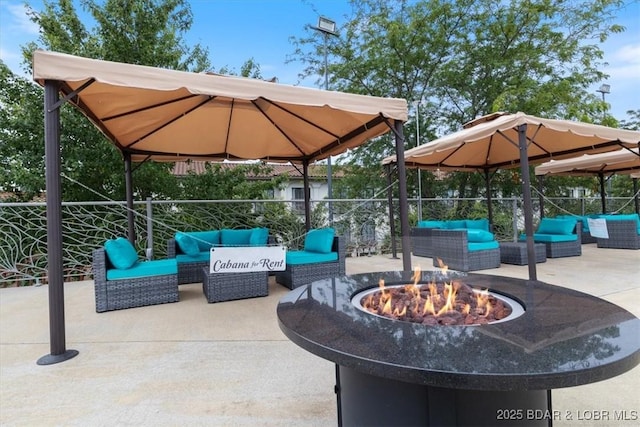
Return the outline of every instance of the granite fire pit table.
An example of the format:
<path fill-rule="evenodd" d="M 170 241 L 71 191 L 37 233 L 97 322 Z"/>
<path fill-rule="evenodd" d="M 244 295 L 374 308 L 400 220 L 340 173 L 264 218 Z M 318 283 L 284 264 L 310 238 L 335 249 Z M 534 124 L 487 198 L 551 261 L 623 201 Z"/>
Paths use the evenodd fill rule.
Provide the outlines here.
<path fill-rule="evenodd" d="M 456 279 L 471 286 L 509 297 L 525 310 L 518 317 L 503 322 L 471 326 L 431 326 L 379 317 L 356 307 L 352 297 L 364 289 L 377 287 L 380 279 L 388 286 L 412 283 L 412 272 L 388 272 L 355 275 L 317 281 L 289 292 L 279 302 L 277 312 L 280 328 L 291 341 L 310 352 L 335 363 L 338 425 L 379 425 L 540 426 L 549 426 L 562 415 L 551 406 L 551 390 L 605 380 L 630 370 L 640 362 L 640 320 L 622 308 L 593 296 L 542 282 L 479 274 L 458 275 Z M 452 280 L 441 272 L 423 271 L 420 283 Z"/>

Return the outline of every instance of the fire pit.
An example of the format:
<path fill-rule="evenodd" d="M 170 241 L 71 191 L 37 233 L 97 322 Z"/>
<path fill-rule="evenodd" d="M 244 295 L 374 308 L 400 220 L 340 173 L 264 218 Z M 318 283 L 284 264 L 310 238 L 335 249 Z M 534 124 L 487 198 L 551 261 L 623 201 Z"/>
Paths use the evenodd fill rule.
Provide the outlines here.
<path fill-rule="evenodd" d="M 488 324 L 511 320 L 524 313 L 522 306 L 517 302 L 509 297 L 485 290 L 478 290 L 454 278 L 438 282 L 434 280 L 427 284 L 419 284 L 422 276 L 420 270 L 416 269 L 412 278 L 412 284 L 402 285 L 386 286 L 382 278 L 379 282 L 379 289 L 367 289 L 356 294 L 352 299 L 353 304 L 358 308 L 372 314 L 390 319 L 418 323 L 431 326 L 472 325 Z"/>
<path fill-rule="evenodd" d="M 478 274 L 458 275 L 454 278 L 476 290 L 486 290 L 496 296 L 508 298 L 505 302 L 517 314 L 485 324 L 459 325 L 426 324 L 391 318 L 371 313 L 359 303 L 368 293 L 379 291 L 380 279 L 390 288 L 406 286 L 415 282 L 410 272 L 386 272 L 355 275 L 323 280 L 295 289 L 282 298 L 277 309 L 281 330 L 297 345 L 336 364 L 338 425 L 488 425 L 551 425 L 560 412 L 551 408 L 551 389 L 571 387 L 607 379 L 630 370 L 640 362 L 639 341 L 640 321 L 628 311 L 596 297 L 541 282 Z M 452 276 L 436 272 L 421 272 L 417 282 L 421 286 L 449 281 Z"/>

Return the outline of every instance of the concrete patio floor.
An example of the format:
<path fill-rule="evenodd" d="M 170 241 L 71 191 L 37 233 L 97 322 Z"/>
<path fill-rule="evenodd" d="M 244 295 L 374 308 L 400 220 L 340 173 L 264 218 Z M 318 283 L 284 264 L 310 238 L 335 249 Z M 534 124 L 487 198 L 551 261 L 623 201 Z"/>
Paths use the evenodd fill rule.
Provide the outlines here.
<path fill-rule="evenodd" d="M 207 304 L 200 284 L 181 285 L 179 303 L 100 313 L 95 312 L 93 282 L 65 283 L 66 344 L 68 349 L 79 350 L 79 355 L 61 364 L 38 366 L 36 360 L 50 352 L 47 286 L 0 289 L 0 426 L 48 425 L 81 426 L 141 425 L 166 426 L 336 426 L 335 370 L 332 363 L 309 353 L 289 341 L 280 330 L 276 317 L 276 305 L 288 289 L 272 281 L 268 297 L 212 304 Z M 612 302 L 640 317 L 640 251 L 597 248 L 593 245 L 583 245 L 583 256 L 551 259 L 537 266 L 538 280 L 578 290 Z M 555 426 L 615 426 L 640 424 L 640 366 L 606 381 L 553 391 L 553 408 L 562 416 L 553 422 Z M 347 273 L 402 270 L 402 261 L 385 255 L 347 259 Z M 528 267 L 502 264 L 500 268 L 477 272 L 521 278 L 528 278 Z M 411 264 L 431 271 L 431 259 L 414 257 Z M 614 411 L 626 411 L 626 420 L 614 421 Z"/>

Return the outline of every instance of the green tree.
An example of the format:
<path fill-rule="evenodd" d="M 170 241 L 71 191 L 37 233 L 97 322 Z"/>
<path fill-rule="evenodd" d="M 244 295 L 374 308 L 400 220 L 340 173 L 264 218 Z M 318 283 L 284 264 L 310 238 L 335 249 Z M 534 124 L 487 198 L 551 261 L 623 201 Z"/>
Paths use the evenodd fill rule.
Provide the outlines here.
<path fill-rule="evenodd" d="M 428 139 L 460 128 L 462 123 L 495 111 L 524 111 L 530 114 L 561 118 L 574 118 L 590 122 L 600 122 L 605 105 L 590 90 L 591 85 L 604 79 L 606 75 L 601 71 L 603 54 L 600 44 L 611 34 L 623 31 L 622 27 L 612 22 L 619 0 L 560 2 L 540 0 L 497 2 L 490 0 L 360 0 L 352 2 L 353 14 L 339 31 L 341 36 L 328 38 L 330 87 L 348 92 L 423 101 L 421 108 L 420 130 Z M 292 39 L 295 49 L 291 58 L 304 63 L 303 77 L 323 74 L 323 41 L 317 31 L 309 30 L 309 36 Z M 381 159 L 394 153 L 394 146 L 386 136 L 352 151 L 347 161 L 377 169 Z M 450 173 L 451 185 L 462 196 L 474 197 L 484 192 L 483 176 L 466 176 Z M 406 149 L 415 141 L 414 128 L 407 126 Z M 510 183 L 509 174 L 504 174 L 506 184 Z M 501 174 L 494 177 L 499 184 Z"/>
<path fill-rule="evenodd" d="M 73 2 L 69 0 L 60 0 L 56 2 L 45 2 L 42 12 L 30 9 L 29 16 L 40 28 L 39 40 L 23 46 L 26 68 L 31 68 L 32 51 L 41 48 L 93 58 L 191 71 L 203 71 L 209 67 L 208 52 L 199 45 L 188 47 L 182 36 L 192 25 L 192 13 L 188 2 L 180 0 L 108 0 L 100 4 L 95 1 L 81 1 L 82 7 L 90 13 L 97 25 L 88 30 L 78 15 Z M 68 105 L 63 105 L 61 112 L 61 134 L 62 170 L 67 180 L 63 181 L 63 200 L 124 199 L 124 170 L 122 156 L 87 119 Z M 5 161 L 10 167 L 9 182 L 1 185 L 22 189 L 24 197 L 44 189 L 44 152 L 42 114 L 42 91 L 31 84 L 2 70 L 2 79 L 9 87 L 3 90 L 3 100 L 7 100 L 7 115 L 3 115 L 4 132 L 2 150 L 13 154 Z M 134 197 L 141 199 L 151 196 L 158 198 L 176 197 L 178 191 L 177 182 L 170 172 L 172 164 L 147 162 L 134 167 Z M 21 113 L 8 119 L 8 111 Z M 15 94 L 26 87 L 23 97 Z M 24 116 L 20 125 L 17 117 Z"/>

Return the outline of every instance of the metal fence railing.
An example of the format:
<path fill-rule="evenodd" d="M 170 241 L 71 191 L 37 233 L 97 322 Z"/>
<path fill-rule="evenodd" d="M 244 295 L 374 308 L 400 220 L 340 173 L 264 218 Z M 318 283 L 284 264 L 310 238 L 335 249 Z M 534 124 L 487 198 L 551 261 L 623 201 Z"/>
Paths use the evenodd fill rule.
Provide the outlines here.
<path fill-rule="evenodd" d="M 136 246 L 142 257 L 159 258 L 166 256 L 166 241 L 178 231 L 236 228 L 267 227 L 278 242 L 292 249 L 298 249 L 304 240 L 305 226 L 304 217 L 291 205 L 297 201 L 265 200 L 158 201 L 150 200 L 134 203 Z M 47 231 L 45 203 L 0 203 L 0 287 L 33 285 L 47 282 Z M 333 223 L 328 225 L 327 200 L 312 201 L 311 227 L 333 226 L 347 241 L 348 256 L 376 253 L 391 253 L 392 249 L 401 250 L 398 204 L 394 199 L 395 236 L 390 233 L 388 199 L 336 199 L 332 201 Z M 126 236 L 128 228 L 126 203 L 121 202 L 62 203 L 63 233 L 63 257 L 65 281 L 91 279 L 91 251 L 113 236 Z M 423 219 L 480 218 L 488 216 L 486 199 L 411 199 L 409 203 L 410 224 L 415 225 L 420 211 Z M 499 240 L 513 240 L 524 228 L 521 200 L 516 198 L 498 198 L 492 200 L 493 230 Z M 551 216 L 562 213 L 581 215 L 600 212 L 600 198 L 566 199 L 545 199 L 545 214 Z M 608 198 L 608 211 L 634 212 L 634 205 L 628 199 Z M 534 216 L 538 217 L 539 203 L 534 199 Z"/>

